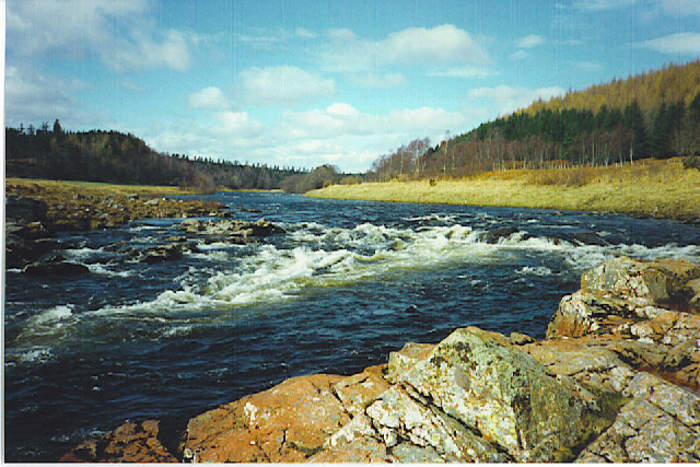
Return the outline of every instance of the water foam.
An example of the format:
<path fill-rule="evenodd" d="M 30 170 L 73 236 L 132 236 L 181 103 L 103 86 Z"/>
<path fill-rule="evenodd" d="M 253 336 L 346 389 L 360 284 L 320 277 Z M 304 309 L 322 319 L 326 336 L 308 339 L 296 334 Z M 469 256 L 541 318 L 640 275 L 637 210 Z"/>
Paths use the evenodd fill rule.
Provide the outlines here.
<path fill-rule="evenodd" d="M 152 301 L 118 308 L 123 312 L 152 313 L 228 309 L 234 306 L 274 302 L 293 299 L 308 290 L 348 285 L 398 272 L 436 268 L 451 264 L 502 262 L 517 262 L 523 250 L 559 256 L 569 268 L 578 273 L 615 256 L 626 255 L 643 259 L 655 259 L 672 256 L 700 260 L 700 246 L 679 247 L 672 244 L 654 248 L 637 245 L 577 246 L 564 241 L 543 237 L 528 237 L 526 232 L 520 231 L 500 239 L 496 245 L 480 241 L 486 232 L 459 224 L 420 227 L 416 230 L 364 223 L 351 228 L 329 227 L 313 222 L 284 225 L 288 233 L 281 244 L 250 244 L 248 254 L 227 263 L 223 258 L 208 258 L 217 261 L 224 267 L 218 270 L 191 270 L 180 280 L 181 290 L 165 290 Z M 525 266 L 514 271 L 520 275 L 546 276 L 554 274 L 550 268 Z M 210 250 L 206 255 L 226 254 L 219 250 Z"/>

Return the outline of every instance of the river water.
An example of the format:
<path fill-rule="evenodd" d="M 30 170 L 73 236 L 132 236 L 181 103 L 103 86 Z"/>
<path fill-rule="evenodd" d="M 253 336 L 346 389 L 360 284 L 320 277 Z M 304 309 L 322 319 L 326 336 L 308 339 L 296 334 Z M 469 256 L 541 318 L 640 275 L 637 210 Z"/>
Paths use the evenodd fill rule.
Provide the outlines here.
<path fill-rule="evenodd" d="M 457 327 L 472 325 L 504 333 L 519 331 L 541 339 L 562 295 L 576 291 L 581 272 L 619 254 L 646 259 L 681 257 L 700 261 L 700 226 L 662 220 L 636 219 L 625 216 L 504 208 L 320 200 L 279 193 L 220 193 L 210 197 L 230 205 L 236 219 L 255 220 L 264 217 L 287 231 L 248 245 L 200 241 L 199 250 L 180 259 L 152 265 L 122 258 L 118 244 L 138 248 L 168 243 L 168 237 L 183 235 L 176 227 L 183 219 L 139 221 L 120 228 L 61 235 L 66 259 L 88 265 L 91 273 L 76 277 L 28 277 L 17 270 L 6 270 L 5 335 L 5 453 L 7 461 L 52 461 L 85 438 L 98 436 L 129 420 L 138 422 L 148 418 L 185 419 L 212 407 L 267 388 L 293 376 L 320 372 L 351 374 L 367 366 L 387 361 L 388 354 L 408 341 L 437 342 Z M 511 227 L 495 244 L 485 242 L 489 231 Z"/>

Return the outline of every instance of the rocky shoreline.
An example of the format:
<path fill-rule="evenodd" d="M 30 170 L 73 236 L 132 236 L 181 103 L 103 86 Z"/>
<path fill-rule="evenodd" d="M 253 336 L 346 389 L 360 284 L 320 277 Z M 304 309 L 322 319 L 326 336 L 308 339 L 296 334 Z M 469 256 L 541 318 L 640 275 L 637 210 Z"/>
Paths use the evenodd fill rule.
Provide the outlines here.
<path fill-rule="evenodd" d="M 37 261 L 41 257 L 61 248 L 55 237 L 57 232 L 110 228 L 116 227 L 135 220 L 154 218 L 222 217 L 231 217 L 231 211 L 221 203 L 203 200 L 186 200 L 134 193 L 122 193 L 97 189 L 90 189 L 64 184 L 25 183 L 7 184 L 6 211 L 6 268 L 23 268 Z M 60 269 L 68 274 L 81 272 L 78 268 L 70 265 Z"/>
<path fill-rule="evenodd" d="M 369 367 L 353 376 L 319 374 L 292 378 L 268 390 L 226 404 L 179 423 L 151 420 L 123 425 L 99 439 L 85 441 L 60 458 L 61 462 L 405 462 L 700 462 L 700 265 L 683 260 L 640 261 L 620 256 L 583 274 L 580 290 L 563 298 L 548 327 L 546 339 L 538 341 L 518 332 L 508 336 L 471 327 L 457 329 L 438 344 L 407 343 L 400 351 L 390 353 L 386 364 Z"/>

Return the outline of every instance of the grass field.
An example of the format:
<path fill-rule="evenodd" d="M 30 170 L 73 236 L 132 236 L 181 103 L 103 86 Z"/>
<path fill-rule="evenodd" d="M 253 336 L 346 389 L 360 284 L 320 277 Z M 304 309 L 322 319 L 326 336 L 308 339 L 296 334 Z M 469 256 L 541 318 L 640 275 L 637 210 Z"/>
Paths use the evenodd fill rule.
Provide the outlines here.
<path fill-rule="evenodd" d="M 510 170 L 502 172 L 491 172 L 463 180 L 439 180 L 433 185 L 427 180 L 401 182 L 367 183 L 352 185 L 335 185 L 305 193 L 311 197 L 323 198 L 401 202 L 436 203 L 593 211 L 610 212 L 700 222 L 700 170 L 684 168 L 679 158 L 661 161 L 645 160 L 636 162 L 632 165 L 589 168 L 534 170 Z"/>
<path fill-rule="evenodd" d="M 162 195 L 175 195 L 192 194 L 192 191 L 170 186 L 130 185 L 121 185 L 95 182 L 73 181 L 62 181 L 38 179 L 10 178 L 6 178 L 5 184 L 7 193 L 11 192 L 13 187 L 27 187 L 33 185 L 44 188 L 77 188 L 82 190 L 106 192 L 120 194 L 128 194 L 151 195 L 157 196 Z"/>

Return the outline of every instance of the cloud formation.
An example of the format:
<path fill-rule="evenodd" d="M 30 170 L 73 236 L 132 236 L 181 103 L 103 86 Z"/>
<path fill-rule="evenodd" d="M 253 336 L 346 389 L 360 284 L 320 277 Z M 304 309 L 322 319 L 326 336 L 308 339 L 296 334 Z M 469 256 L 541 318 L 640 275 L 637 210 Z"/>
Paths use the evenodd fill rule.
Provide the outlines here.
<path fill-rule="evenodd" d="M 337 93 L 334 79 L 324 78 L 317 74 L 311 73 L 294 66 L 283 65 L 262 68 L 254 67 L 241 71 L 237 76 L 240 89 L 243 93 L 241 97 L 250 103 L 264 105 L 280 105 L 291 104 L 310 99 L 322 97 L 329 97 Z"/>
<path fill-rule="evenodd" d="M 606 11 L 629 7 L 637 3 L 637 0 L 579 0 L 574 2 L 574 7 L 580 10 L 593 12 Z"/>
<path fill-rule="evenodd" d="M 492 101 L 499 107 L 501 115 L 505 115 L 522 108 L 539 99 L 546 100 L 556 96 L 563 96 L 566 91 L 560 87 L 545 87 L 536 89 L 532 89 L 523 87 L 516 87 L 504 85 L 493 87 L 486 87 L 471 89 L 468 93 L 469 99 L 484 99 Z"/>
<path fill-rule="evenodd" d="M 189 95 L 188 100 L 190 107 L 197 109 L 204 109 L 217 110 L 229 108 L 229 103 L 223 92 L 218 88 L 213 86 L 209 86 Z"/>
<path fill-rule="evenodd" d="M 327 36 L 329 41 L 319 55 L 321 66 L 328 71 L 341 72 L 352 72 L 365 71 L 392 66 L 426 66 L 430 67 L 452 65 L 470 64 L 489 65 L 491 60 L 485 51 L 471 36 L 468 32 L 447 23 L 433 28 L 409 28 L 389 34 L 385 39 L 377 41 L 362 39 L 349 29 L 335 29 L 328 31 Z"/>
<path fill-rule="evenodd" d="M 154 67 L 165 67 L 180 71 L 186 71 L 191 63 L 190 45 L 197 38 L 173 29 L 162 31 L 144 24 L 142 18 L 148 8 L 147 0 L 78 0 L 67 2 L 60 0 L 9 0 L 7 8 L 7 29 L 8 39 L 14 46 L 10 52 L 23 57 L 51 53 L 56 53 L 74 58 L 80 58 L 94 53 L 112 70 L 122 72 Z"/>
<path fill-rule="evenodd" d="M 532 48 L 544 44 L 544 39 L 541 35 L 531 34 L 530 35 L 520 38 L 516 40 L 516 47 L 523 49 L 526 48 Z"/>
<path fill-rule="evenodd" d="M 683 32 L 669 35 L 650 40 L 645 41 L 639 44 L 640 46 L 654 50 L 662 53 L 669 54 L 692 55 L 700 55 L 700 33 Z"/>

